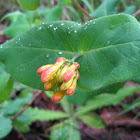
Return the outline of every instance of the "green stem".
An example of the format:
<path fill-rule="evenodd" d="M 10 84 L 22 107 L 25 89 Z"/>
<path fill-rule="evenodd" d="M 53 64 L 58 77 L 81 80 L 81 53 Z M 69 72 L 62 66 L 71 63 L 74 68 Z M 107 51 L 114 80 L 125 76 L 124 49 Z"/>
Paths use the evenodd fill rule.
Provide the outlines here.
<path fill-rule="evenodd" d="M 75 0 L 72 0 L 73 2 L 76 6 L 76 7 L 80 9 L 80 11 L 82 11 L 85 15 L 89 17 L 90 20 L 94 20 L 88 13 L 85 9 L 83 9 L 79 3 Z"/>
<path fill-rule="evenodd" d="M 81 53 L 80 53 L 78 54 L 71 59 L 71 61 L 74 61 L 80 57 L 84 55 Z"/>

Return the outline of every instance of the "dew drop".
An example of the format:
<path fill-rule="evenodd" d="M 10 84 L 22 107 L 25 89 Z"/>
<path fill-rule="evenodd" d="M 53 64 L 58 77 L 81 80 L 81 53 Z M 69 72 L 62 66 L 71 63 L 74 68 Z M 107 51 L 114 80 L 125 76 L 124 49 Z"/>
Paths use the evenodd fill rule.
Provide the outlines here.
<path fill-rule="evenodd" d="M 54 30 L 57 30 L 57 27 L 55 27 Z"/>
<path fill-rule="evenodd" d="M 46 54 L 47 59 L 50 55 L 51 54 Z"/>
<path fill-rule="evenodd" d="M 77 33 L 77 30 L 74 30 L 75 33 Z"/>
<path fill-rule="evenodd" d="M 51 27 L 54 25 L 52 24 L 48 25 Z"/>
<path fill-rule="evenodd" d="M 109 44 L 111 42 L 109 41 L 106 43 Z"/>
<path fill-rule="evenodd" d="M 81 26 L 81 23 L 78 23 L 78 26 Z"/>
<path fill-rule="evenodd" d="M 61 26 L 65 25 L 63 24 L 65 23 L 61 23 Z"/>
<path fill-rule="evenodd" d="M 42 27 L 40 25 L 38 28 L 38 31 L 42 29 Z"/>
<path fill-rule="evenodd" d="M 63 54 L 63 52 L 58 52 L 59 55 Z"/>

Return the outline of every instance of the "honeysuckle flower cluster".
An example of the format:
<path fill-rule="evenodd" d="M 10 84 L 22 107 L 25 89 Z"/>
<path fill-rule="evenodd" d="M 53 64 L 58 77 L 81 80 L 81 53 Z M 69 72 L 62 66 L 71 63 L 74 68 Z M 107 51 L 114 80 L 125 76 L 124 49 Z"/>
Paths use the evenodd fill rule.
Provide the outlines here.
<path fill-rule="evenodd" d="M 61 101 L 66 94 L 69 96 L 73 95 L 75 92 L 76 87 L 77 83 L 77 81 L 80 77 L 80 74 L 78 70 L 80 68 L 80 64 L 76 62 L 72 62 L 67 59 L 63 57 L 59 57 L 54 64 L 50 64 L 42 66 L 37 70 L 37 73 L 41 75 L 41 80 L 43 84 L 44 82 L 44 89 L 47 90 L 52 90 L 55 88 L 53 87 L 58 87 L 57 91 L 55 91 L 53 96 L 52 97 L 52 101 L 56 102 Z"/>

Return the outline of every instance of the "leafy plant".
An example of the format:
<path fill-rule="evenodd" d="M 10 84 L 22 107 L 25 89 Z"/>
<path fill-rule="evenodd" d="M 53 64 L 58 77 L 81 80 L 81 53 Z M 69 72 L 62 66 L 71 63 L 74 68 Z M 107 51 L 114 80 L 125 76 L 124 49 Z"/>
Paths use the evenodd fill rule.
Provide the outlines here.
<path fill-rule="evenodd" d="M 27 0 L 17 0 L 22 8 L 30 10 L 39 9 L 33 12 L 24 10 L 21 12 L 17 11 L 6 15 L 3 19 L 8 18 L 12 24 L 9 27 L 3 30 L 4 34 L 14 38 L 0 46 L 0 79 L 2 79 L 0 82 L 0 125 L 0 138 L 2 138 L 9 134 L 13 127 L 14 128 L 21 132 L 25 133 L 30 131 L 30 125 L 35 121 L 43 121 L 58 120 L 56 124 L 49 130 L 51 131 L 50 138 L 52 140 L 66 140 L 70 139 L 77 140 L 81 139 L 78 122 L 79 119 L 92 128 L 102 129 L 106 126 L 98 114 L 93 111 L 102 107 L 106 106 L 119 104 L 125 97 L 133 95 L 134 92 L 138 91 L 138 87 L 121 88 L 129 79 L 139 83 L 140 71 L 140 60 L 139 56 L 140 46 L 140 41 L 139 37 L 140 33 L 140 23 L 132 16 L 136 11 L 138 6 L 133 5 L 129 7 L 122 0 L 123 10 L 120 12 L 117 8 L 120 1 L 118 0 L 105 0 L 96 10 L 93 2 L 92 4 L 87 0 L 82 0 L 81 2 L 86 5 L 90 15 L 82 7 L 79 11 L 69 3 L 73 2 L 68 0 L 63 0 L 58 4 L 51 8 L 50 4 L 51 0 L 47 1 L 47 7 L 38 7 L 41 1 Z M 40 66 L 48 64 L 53 64 L 58 57 L 64 57 L 70 60 L 69 61 L 75 60 L 81 65 L 79 70 L 81 77 L 78 81 L 76 92 L 73 96 L 65 98 L 60 102 L 63 112 L 40 109 L 36 107 L 26 107 L 34 98 L 32 94 L 33 90 L 32 88 L 44 90 L 43 82 L 41 84 L 40 77 L 36 71 Z M 18 97 L 14 96 L 14 100 L 10 99 L 6 100 L 12 90 L 14 81 L 14 79 L 30 87 L 23 86 L 22 91 Z M 96 19 L 88 21 L 84 24 L 79 23 L 72 21 L 55 21 L 61 19 L 63 13 L 68 19 L 72 19 L 76 21 L 84 22 L 87 19 L 82 15 L 81 11 L 87 15 L 89 19 L 96 18 Z M 124 107 L 125 109 L 123 113 L 127 112 L 135 107 L 139 106 L 139 97 L 135 102 L 130 105 Z M 46 95 L 50 97 L 52 96 L 53 92 L 47 91 Z M 79 104 L 80 106 L 75 108 L 72 104 Z M 111 15 L 119 13 L 118 15 Z"/>
<path fill-rule="evenodd" d="M 62 109 L 63 107 L 64 112 L 54 111 L 47 110 L 29 107 L 28 109 L 15 119 L 13 120 L 13 116 L 26 104 L 32 99 L 32 90 L 31 88 L 27 88 L 23 90 L 19 97 L 12 102 L 11 103 L 11 99 L 8 100 L 3 103 L 0 107 L 0 114 L 2 118 L 1 119 L 3 124 L 2 127 L 6 126 L 7 130 L 3 130 L 6 128 L 1 128 L 0 133 L 1 138 L 7 135 L 12 129 L 12 127 L 14 127 L 20 131 L 25 133 L 29 131 L 31 123 L 35 121 L 42 121 L 59 120 L 63 120 L 58 123 L 52 127 L 50 136 L 51 140 L 56 139 L 68 139 L 73 138 L 73 140 L 77 140 L 78 139 L 80 140 L 80 134 L 77 119 L 81 119 L 84 123 L 94 128 L 101 129 L 105 127 L 105 126 L 102 119 L 96 114 L 90 111 L 92 111 L 102 107 L 111 105 L 115 105 L 121 102 L 125 97 L 130 96 L 135 93 L 139 89 L 136 87 L 129 87 L 120 90 L 115 94 L 104 94 L 98 95 L 94 97 L 86 103 L 86 105 L 82 107 L 82 106 L 74 110 L 74 108 L 72 104 L 68 102 L 66 98 L 65 98 L 60 102 Z M 45 93 L 50 97 L 52 96 L 52 93 L 48 92 Z M 57 136 L 58 133 L 62 135 Z M 102 101 L 104 98 L 104 102 Z"/>

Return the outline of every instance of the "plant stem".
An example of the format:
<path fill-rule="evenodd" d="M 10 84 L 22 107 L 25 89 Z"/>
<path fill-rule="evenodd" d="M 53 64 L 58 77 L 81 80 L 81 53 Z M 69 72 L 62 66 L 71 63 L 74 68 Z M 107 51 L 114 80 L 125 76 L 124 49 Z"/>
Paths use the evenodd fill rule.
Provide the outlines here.
<path fill-rule="evenodd" d="M 78 54 L 71 59 L 71 61 L 74 61 L 78 58 L 84 55 L 81 53 Z"/>
<path fill-rule="evenodd" d="M 25 105 L 16 115 L 11 118 L 12 122 L 14 120 L 26 110 L 35 100 L 42 92 L 43 91 L 39 91 L 28 104 Z"/>
<path fill-rule="evenodd" d="M 139 13 L 140 15 L 140 9 L 134 13 L 133 16 L 136 17 Z"/>
<path fill-rule="evenodd" d="M 94 20 L 88 13 L 88 12 L 84 10 L 81 6 L 76 0 L 72 0 L 73 2 L 76 6 L 76 7 L 80 9 L 80 11 L 81 11 L 86 15 L 88 16 L 90 20 Z"/>

